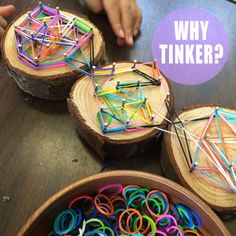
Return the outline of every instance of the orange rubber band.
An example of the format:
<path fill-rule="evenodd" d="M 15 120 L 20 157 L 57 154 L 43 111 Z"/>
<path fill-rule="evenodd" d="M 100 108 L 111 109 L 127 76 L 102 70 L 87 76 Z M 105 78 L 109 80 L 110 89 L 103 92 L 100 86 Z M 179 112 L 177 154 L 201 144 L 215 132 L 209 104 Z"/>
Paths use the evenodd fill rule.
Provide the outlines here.
<path fill-rule="evenodd" d="M 114 212 L 114 207 L 111 201 L 106 195 L 102 194 L 97 194 L 94 199 L 94 202 L 95 206 L 99 212 L 100 211 L 103 214 L 107 216 L 111 216 Z M 98 198 L 100 197 L 104 198 L 107 202 L 109 204 L 102 203 L 100 199 Z M 107 206 L 107 210 L 111 210 L 110 211 L 110 212 L 108 211 L 108 212 L 102 209 L 102 208 L 103 206 Z M 101 205 L 102 207 L 100 207 Z"/>
<path fill-rule="evenodd" d="M 127 209 L 121 213 L 121 214 L 119 218 L 119 222 L 118 220 L 120 229 L 123 233 L 130 235 L 128 234 L 134 234 L 138 233 L 141 229 L 142 228 L 143 220 L 142 216 L 138 210 L 131 208 L 129 208 Z M 133 232 L 125 230 L 122 225 L 122 220 L 123 216 L 127 213 L 133 214 L 131 215 L 137 214 L 140 220 L 139 228 L 138 226 L 135 232 L 134 230 Z M 126 223 L 130 222 L 128 221 L 130 220 L 127 220 L 131 218 L 129 216 L 126 221 Z M 129 226 L 127 225 L 128 227 L 129 229 Z M 132 212 L 134 213 L 129 213 Z"/>
<path fill-rule="evenodd" d="M 167 213 L 169 210 L 169 202 L 167 197 L 163 192 L 156 190 L 152 190 L 154 191 L 149 192 L 146 198 L 146 206 L 150 214 L 155 217 L 160 217 L 166 214 L 167 214 Z M 160 215 L 159 214 L 155 214 L 150 208 L 148 202 L 150 195 L 151 195 L 156 192 L 161 193 L 165 199 L 167 203 L 167 207 L 168 206 L 165 212 Z"/>
<path fill-rule="evenodd" d="M 202 236 L 202 235 L 195 231 L 188 229 L 186 230 L 184 230 L 184 236 L 186 232 L 187 233 L 191 233 L 196 235 L 197 236 Z"/>

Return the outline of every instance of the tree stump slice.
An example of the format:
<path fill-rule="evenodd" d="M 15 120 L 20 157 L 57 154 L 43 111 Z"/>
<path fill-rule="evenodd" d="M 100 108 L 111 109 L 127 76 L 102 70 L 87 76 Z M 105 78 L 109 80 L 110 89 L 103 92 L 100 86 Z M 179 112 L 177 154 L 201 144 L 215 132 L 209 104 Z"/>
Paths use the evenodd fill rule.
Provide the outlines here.
<path fill-rule="evenodd" d="M 173 168 L 178 176 L 183 185 L 187 187 L 197 194 L 213 208 L 219 211 L 229 212 L 235 210 L 236 210 L 236 193 L 231 190 L 228 190 L 217 185 L 212 182 L 206 177 L 201 176 L 201 174 L 197 174 L 198 171 L 194 170 L 191 172 L 188 164 L 184 155 L 177 137 L 175 134 L 165 133 L 164 136 L 164 149 L 168 156 L 162 156 L 161 163 L 171 163 L 170 170 Z M 180 120 L 188 121 L 196 117 L 204 116 L 204 114 L 211 114 L 215 110 L 217 106 L 213 105 L 202 105 L 200 106 L 196 106 L 185 109 L 178 114 Z M 204 120 L 200 120 L 184 124 L 185 129 L 190 132 L 198 136 L 202 133 L 206 125 L 208 120 L 206 119 Z M 211 167 L 212 163 L 206 157 L 204 152 L 200 150 L 200 152 L 197 164 L 198 166 Z M 217 129 L 215 129 L 215 118 L 213 118 L 212 122 L 207 132 L 207 138 L 218 137 Z M 224 123 L 220 123 L 220 127 L 222 134 L 226 137 L 232 134 L 228 127 Z M 196 144 L 192 144 L 192 142 L 189 142 L 189 146 L 192 158 L 194 154 L 196 151 Z M 184 150 L 187 151 L 187 146 L 184 142 L 183 130 L 178 133 L 183 136 L 179 137 L 183 144 Z M 232 112 L 236 114 L 236 111 L 229 108 L 221 107 L 218 109 L 223 109 L 226 111 Z M 236 153 L 235 149 L 227 149 L 230 150 L 230 155 L 235 157 Z M 170 125 L 168 129 L 169 131 L 174 133 L 174 126 Z M 214 173 L 214 177 L 223 178 L 218 173 Z M 177 117 L 174 118 L 173 123 L 178 121 Z M 166 173 L 170 172 L 170 171 L 166 171 Z M 162 164 L 164 166 L 168 166 L 163 164 Z M 169 177 L 169 174 L 166 175 Z M 231 144 L 233 148 L 233 144 Z"/>
<path fill-rule="evenodd" d="M 27 13 L 24 13 L 9 25 L 4 36 L 2 40 L 2 55 L 8 70 L 10 76 L 13 77 L 18 86 L 25 92 L 33 96 L 49 100 L 63 100 L 67 98 L 70 90 L 75 81 L 82 75 L 80 72 L 67 65 L 55 68 L 44 68 L 36 70 L 23 63 L 18 57 L 14 33 L 14 26 L 19 24 L 23 20 L 27 17 Z M 76 14 L 77 17 L 93 27 L 94 37 L 94 64 L 96 64 L 100 61 L 104 59 L 105 53 L 105 45 L 104 40 L 102 34 L 94 24 L 87 19 Z M 76 15 L 69 12 L 60 10 L 64 15 L 69 17 L 73 17 Z M 85 55 L 88 56 L 90 48 L 88 44 L 84 51 Z M 83 57 L 79 56 L 76 59 L 80 60 Z M 83 65 L 80 69 L 85 69 Z"/>
<path fill-rule="evenodd" d="M 94 93 L 92 80 L 88 76 L 84 76 L 74 84 L 70 93 L 70 97 L 67 101 L 69 110 L 74 118 L 79 135 L 93 148 L 102 159 L 113 157 L 114 158 L 127 158 L 144 152 L 152 148 L 153 144 L 158 142 L 155 138 L 160 136 L 162 134 L 159 130 L 152 128 L 146 128 L 146 129 L 133 132 L 124 131 L 120 132 L 107 134 L 102 132 L 101 127 L 96 115 L 98 111 L 98 107 L 96 103 L 96 97 Z M 170 94 L 169 99 L 171 109 L 173 109 L 173 95 L 169 81 L 162 75 L 162 86 L 144 87 L 143 94 L 147 95 L 148 99 L 154 110 L 158 108 L 161 103 L 164 102 L 165 97 L 165 93 L 163 86 L 167 87 L 167 92 Z M 119 79 L 122 82 L 132 81 L 141 78 L 131 71 L 123 74 L 115 74 L 106 84 L 106 86 L 114 86 Z M 145 72 L 146 74 L 151 75 L 151 67 L 146 65 L 139 64 L 138 66 L 139 70 Z M 117 66 L 124 67 L 132 67 L 133 63 L 129 62 L 117 63 Z M 167 117 L 168 113 L 166 107 L 164 107 L 161 112 L 162 117 Z M 158 117 L 155 123 L 161 124 L 165 123 L 163 118 Z M 105 67 L 110 67 L 110 65 Z"/>

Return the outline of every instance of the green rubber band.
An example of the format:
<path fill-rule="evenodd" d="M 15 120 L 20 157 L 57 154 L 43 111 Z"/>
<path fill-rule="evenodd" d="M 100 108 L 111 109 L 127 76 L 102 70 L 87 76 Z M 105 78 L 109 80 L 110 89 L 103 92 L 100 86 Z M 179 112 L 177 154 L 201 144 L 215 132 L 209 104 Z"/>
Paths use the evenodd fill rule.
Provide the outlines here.
<path fill-rule="evenodd" d="M 101 227 L 96 229 L 99 230 L 101 230 L 102 229 L 105 234 L 106 229 L 107 230 L 112 234 L 110 235 L 115 236 L 115 235 L 113 231 L 110 227 L 104 226 L 106 227 Z"/>
<path fill-rule="evenodd" d="M 161 205 L 158 203 L 160 202 L 158 202 L 154 199 L 151 198 L 150 200 L 150 198 L 147 200 L 155 203 L 155 208 L 154 209 L 158 208 L 157 209 L 158 213 L 153 212 L 153 210 L 149 207 L 153 213 L 158 214 L 156 215 L 160 215 L 162 210 L 161 209 Z"/>
<path fill-rule="evenodd" d="M 144 219 L 145 219 L 149 222 L 151 227 L 152 233 L 152 234 L 150 235 L 155 236 L 155 234 L 157 230 L 157 228 L 155 222 L 148 216 L 144 215 L 143 218 Z"/>
<path fill-rule="evenodd" d="M 92 218 L 88 220 L 87 219 L 86 224 L 88 224 L 93 222 L 97 222 L 98 223 L 104 228 L 105 226 L 103 222 L 97 218 Z"/>

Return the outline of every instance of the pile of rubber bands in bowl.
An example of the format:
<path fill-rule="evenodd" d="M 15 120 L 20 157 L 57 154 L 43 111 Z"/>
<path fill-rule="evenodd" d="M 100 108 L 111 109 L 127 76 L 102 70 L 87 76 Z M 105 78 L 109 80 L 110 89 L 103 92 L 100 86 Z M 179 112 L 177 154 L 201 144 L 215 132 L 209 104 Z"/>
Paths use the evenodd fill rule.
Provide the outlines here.
<path fill-rule="evenodd" d="M 166 194 L 158 190 L 153 190 L 135 185 L 124 186 L 120 184 L 111 184 L 101 188 L 96 194 L 86 195 L 80 195 L 69 202 L 67 209 L 62 211 L 55 219 L 53 225 L 53 230 L 47 235 L 52 236 L 60 235 L 69 236 L 97 236 L 134 235 L 138 236 L 145 235 L 152 236 L 159 235 L 163 236 L 170 235 L 203 235 L 200 230 L 201 224 L 201 220 L 195 211 L 185 205 L 180 203 L 176 204 L 172 203 L 168 198 Z"/>

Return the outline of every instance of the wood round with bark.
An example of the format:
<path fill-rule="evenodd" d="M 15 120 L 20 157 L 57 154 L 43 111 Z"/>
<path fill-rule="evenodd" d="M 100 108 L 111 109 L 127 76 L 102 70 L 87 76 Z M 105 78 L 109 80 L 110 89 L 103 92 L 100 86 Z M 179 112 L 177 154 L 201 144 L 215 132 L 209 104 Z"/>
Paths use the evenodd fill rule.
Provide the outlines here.
<path fill-rule="evenodd" d="M 149 127 L 134 131 L 125 130 L 120 132 L 110 133 L 104 133 L 101 127 L 101 124 L 97 116 L 100 107 L 107 105 L 104 100 L 100 100 L 97 103 L 97 98 L 94 93 L 94 86 L 92 81 L 88 76 L 84 76 L 74 84 L 70 93 L 70 97 L 67 101 L 69 110 L 74 118 L 79 135 L 95 150 L 100 157 L 104 159 L 112 157 L 115 158 L 126 158 L 145 152 L 154 146 L 154 144 L 158 145 L 159 137 L 163 133 L 156 127 Z M 153 112 L 157 111 L 158 115 L 154 118 L 154 126 L 159 125 L 164 129 L 166 123 L 165 118 L 168 117 L 173 108 L 173 93 L 168 79 L 161 75 L 161 85 L 157 86 L 147 86 L 142 89 L 143 96 L 148 96 L 148 100 L 152 108 Z M 116 87 L 117 81 L 121 84 L 127 82 L 140 80 L 141 82 L 146 80 L 139 75 L 133 72 L 125 72 L 127 73 L 115 74 L 103 85 L 104 90 Z M 142 64 L 138 64 L 137 67 L 140 71 L 145 73 L 150 76 L 152 75 L 152 69 L 150 66 Z M 116 68 L 131 68 L 134 63 L 128 62 L 121 62 L 116 64 Z M 166 95 L 168 95 L 169 112 L 165 105 Z M 132 92 L 137 91 L 137 88 L 133 88 L 128 91 Z M 111 65 L 103 67 L 110 69 Z M 138 122 L 139 118 L 134 118 L 134 120 Z M 120 97 L 122 93 L 117 93 Z"/>
<path fill-rule="evenodd" d="M 56 68 L 49 68 L 35 69 L 22 62 L 19 58 L 16 46 L 14 31 L 15 26 L 19 25 L 27 16 L 27 12 L 18 17 L 11 23 L 7 29 L 5 34 L 2 40 L 2 55 L 9 72 L 9 76 L 13 77 L 18 86 L 25 92 L 33 96 L 50 100 L 63 100 L 67 98 L 70 90 L 75 81 L 83 74 L 77 70 L 68 65 L 64 65 Z M 93 27 L 94 39 L 94 64 L 98 64 L 100 60 L 104 60 L 105 52 L 105 45 L 104 40 L 102 34 L 94 24 L 85 18 L 69 12 L 60 10 L 61 13 L 68 17 L 73 17 L 75 16 L 92 27 Z M 91 41 L 85 45 L 84 54 L 89 58 L 90 45 Z M 76 57 L 77 61 L 83 59 L 81 54 Z M 77 64 L 80 69 L 87 70 L 82 64 L 82 66 Z"/>
<path fill-rule="evenodd" d="M 231 114 L 236 114 L 236 110 L 228 108 L 211 105 L 203 105 L 186 108 L 173 119 L 174 125 L 169 125 L 168 131 L 172 133 L 164 133 L 163 155 L 161 157 L 161 164 L 166 173 L 167 178 L 173 176 L 170 171 L 174 170 L 182 184 L 190 189 L 198 195 L 213 208 L 219 211 L 231 211 L 236 209 L 236 205 L 235 174 L 236 170 L 235 161 L 236 152 L 235 145 L 236 138 L 234 124 L 231 123 L 234 116 Z M 185 130 L 180 128 L 180 119 Z M 225 163 L 233 163 L 228 165 Z M 224 168 L 218 167 L 219 165 Z M 172 166 L 169 165 L 171 162 Z"/>

